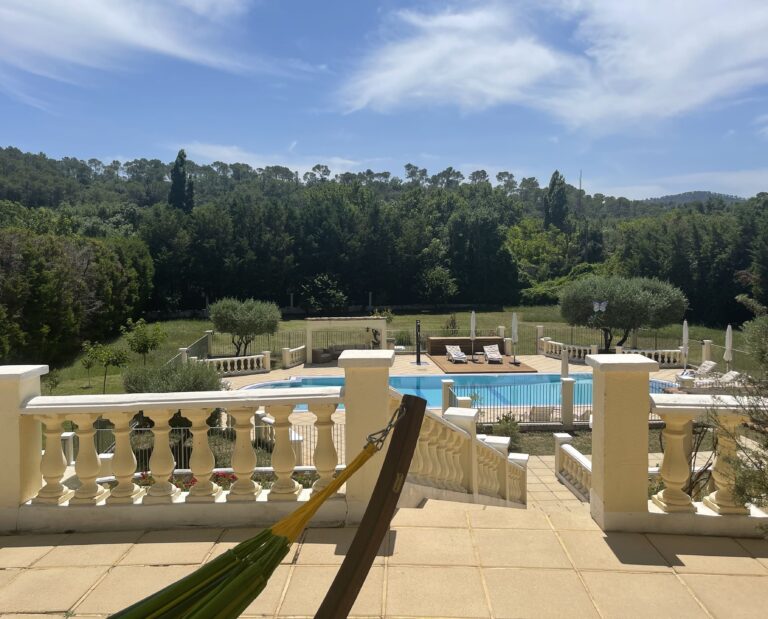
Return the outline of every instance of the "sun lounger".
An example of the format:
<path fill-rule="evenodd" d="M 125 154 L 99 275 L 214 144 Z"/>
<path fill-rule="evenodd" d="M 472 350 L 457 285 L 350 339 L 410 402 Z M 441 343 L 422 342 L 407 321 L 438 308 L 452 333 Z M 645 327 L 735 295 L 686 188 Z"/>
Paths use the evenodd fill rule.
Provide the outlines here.
<path fill-rule="evenodd" d="M 451 345 L 446 345 L 446 355 L 449 361 L 453 363 L 467 363 L 467 358 L 464 352 L 462 352 L 459 346 Z"/>
<path fill-rule="evenodd" d="M 503 358 L 499 350 L 498 345 L 489 345 L 483 347 L 484 351 L 484 355 L 487 363 L 503 363 Z"/>
<path fill-rule="evenodd" d="M 713 361 L 703 361 L 697 369 L 688 369 L 677 375 L 678 378 L 702 378 L 711 374 L 717 366 L 717 363 Z"/>
<path fill-rule="evenodd" d="M 710 390 L 718 388 L 731 388 L 744 386 L 743 376 L 738 372 L 732 370 L 721 376 L 715 375 L 711 375 L 702 379 L 694 379 L 692 385 L 685 385 L 686 390 Z"/>

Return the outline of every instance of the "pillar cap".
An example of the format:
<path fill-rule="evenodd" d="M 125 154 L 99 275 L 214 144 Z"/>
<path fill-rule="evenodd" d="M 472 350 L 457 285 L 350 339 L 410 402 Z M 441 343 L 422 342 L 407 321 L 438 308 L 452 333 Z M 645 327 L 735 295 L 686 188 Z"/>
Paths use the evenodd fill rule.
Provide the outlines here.
<path fill-rule="evenodd" d="M 393 366 L 395 359 L 395 352 L 390 350 L 346 350 L 339 356 L 338 363 L 338 367 L 347 368 L 388 368 Z"/>
<path fill-rule="evenodd" d="M 5 380 L 19 380 L 47 374 L 49 370 L 49 365 L 6 365 L 4 366 L 0 366 L 0 381 Z"/>
<path fill-rule="evenodd" d="M 597 354 L 586 356 L 586 363 L 595 369 L 605 372 L 647 372 L 656 371 L 660 368 L 658 363 L 640 354 L 624 354 L 620 355 L 612 354 Z"/>

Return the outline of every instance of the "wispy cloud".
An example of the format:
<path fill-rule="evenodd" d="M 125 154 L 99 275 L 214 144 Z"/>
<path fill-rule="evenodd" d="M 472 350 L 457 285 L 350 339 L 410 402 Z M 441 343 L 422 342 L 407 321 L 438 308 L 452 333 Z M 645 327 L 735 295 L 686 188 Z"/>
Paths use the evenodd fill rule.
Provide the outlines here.
<path fill-rule="evenodd" d="M 141 55 L 149 54 L 170 57 L 193 63 L 235 72 L 292 70 L 290 61 L 282 68 L 280 63 L 236 53 L 223 41 L 237 17 L 249 9 L 250 0 L 21 0 L 4 0 L 0 6 L 0 90 L 29 103 L 40 102 L 41 97 L 31 85 L 30 77 L 40 77 L 59 81 L 81 83 L 86 81 L 87 70 L 111 70 L 124 67 Z"/>
<path fill-rule="evenodd" d="M 549 0 L 511 5 L 496 1 L 470 4 L 431 13 L 402 11 L 395 14 L 388 39 L 370 52 L 341 94 L 348 110 L 367 108 L 385 111 L 404 105 L 453 104 L 467 110 L 480 110 L 494 105 L 515 104 L 547 111 L 568 126 L 604 130 L 676 116 L 707 105 L 740 97 L 768 81 L 768 4 L 760 0 L 734 0 L 726 4 L 715 0 L 680 0 L 676 2 L 617 2 L 613 0 Z M 557 35 L 536 28 L 543 23 L 556 27 Z"/>
<path fill-rule="evenodd" d="M 757 127 L 757 134 L 762 137 L 768 138 L 768 114 L 762 114 L 754 119 L 754 123 Z"/>
<path fill-rule="evenodd" d="M 341 156 L 304 154 L 296 153 L 295 148 L 283 153 L 266 154 L 253 152 L 236 145 L 229 145 L 191 141 L 184 145 L 185 150 L 190 158 L 199 163 L 208 163 L 216 161 L 227 163 L 245 163 L 255 168 L 263 168 L 269 166 L 284 166 L 301 174 L 309 170 L 318 163 L 327 165 L 333 173 L 341 173 L 351 171 L 362 170 L 375 160 L 357 160 Z"/>

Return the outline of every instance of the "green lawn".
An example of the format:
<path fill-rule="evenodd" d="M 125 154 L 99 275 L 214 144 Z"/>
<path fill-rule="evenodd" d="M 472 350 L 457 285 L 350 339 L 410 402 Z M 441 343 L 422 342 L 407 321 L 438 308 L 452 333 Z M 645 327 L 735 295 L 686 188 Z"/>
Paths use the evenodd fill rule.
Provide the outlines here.
<path fill-rule="evenodd" d="M 477 314 L 478 331 L 491 330 L 500 325 L 510 328 L 512 312 L 517 312 L 521 325 L 521 347 L 523 337 L 527 343 L 532 342 L 532 327 L 542 323 L 547 329 L 569 329 L 560 316 L 559 306 L 505 307 L 503 312 L 481 312 Z M 212 329 L 212 322 L 205 320 L 175 320 L 161 322 L 168 336 L 159 349 L 149 356 L 147 364 L 163 364 L 176 355 L 179 347 L 187 347 L 202 336 L 206 330 Z M 86 370 L 81 365 L 81 355 L 70 364 L 61 368 L 61 382 L 55 390 L 56 394 L 75 394 L 102 393 L 103 369 L 95 368 L 91 369 L 91 384 L 89 388 Z M 388 328 L 390 331 L 413 330 L 417 319 L 421 321 L 422 331 L 436 331 L 444 328 L 452 313 L 425 313 L 397 314 Z M 691 362 L 698 363 L 701 348 L 695 340 L 712 339 L 716 345 L 724 345 L 725 330 L 690 325 L 691 347 Z M 107 376 L 107 393 L 122 393 L 121 370 L 111 367 Z M 280 322 L 279 332 L 303 330 L 303 319 L 292 319 Z M 469 330 L 470 311 L 455 312 L 458 329 Z M 681 325 L 671 325 L 658 331 L 661 337 L 680 338 Z M 737 329 L 734 333 L 734 346 L 738 349 L 744 346 L 742 334 Z M 126 346 L 122 336 L 108 343 L 120 346 Z M 141 364 L 141 359 L 132 353 L 131 364 Z M 722 355 L 722 351 L 715 348 L 714 355 L 717 361 Z M 228 345 L 227 338 L 219 336 L 216 341 Z"/>

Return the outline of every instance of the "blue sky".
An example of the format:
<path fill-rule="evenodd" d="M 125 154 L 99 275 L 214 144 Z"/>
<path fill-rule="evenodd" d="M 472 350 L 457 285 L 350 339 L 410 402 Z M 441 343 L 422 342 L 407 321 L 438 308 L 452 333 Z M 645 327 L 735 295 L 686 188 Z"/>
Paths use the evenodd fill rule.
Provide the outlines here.
<path fill-rule="evenodd" d="M 257 167 L 280 164 L 302 171 L 325 162 L 335 172 L 370 169 L 402 175 L 404 163 L 415 163 L 435 173 L 450 165 L 468 173 L 476 169 L 538 177 L 543 185 L 556 167 L 575 185 L 581 168 L 586 191 L 640 198 L 697 189 L 749 196 L 768 189 L 768 11 L 765 0 L 680 0 L 676 1 L 554 0 L 431 2 L 336 0 L 329 2 L 270 0 L 0 0 L 0 144 L 55 156 L 120 160 L 152 156 L 169 162 L 182 146 L 195 162 L 242 161 Z"/>

